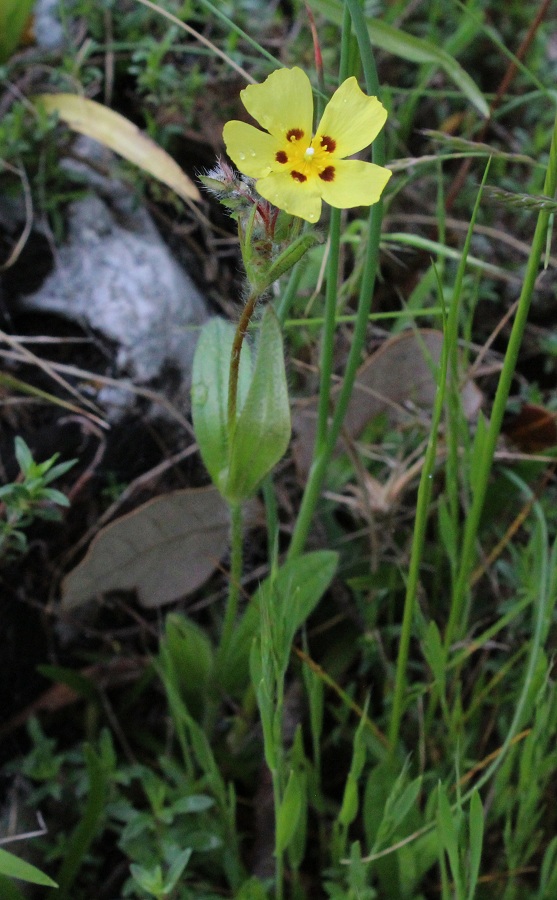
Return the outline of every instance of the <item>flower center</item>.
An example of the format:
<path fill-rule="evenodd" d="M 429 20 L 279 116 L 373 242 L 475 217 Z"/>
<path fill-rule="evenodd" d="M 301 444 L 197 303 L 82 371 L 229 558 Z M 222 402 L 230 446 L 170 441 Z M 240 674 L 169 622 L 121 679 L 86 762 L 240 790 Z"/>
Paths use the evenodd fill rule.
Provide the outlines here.
<path fill-rule="evenodd" d="M 293 180 L 301 184 L 309 180 L 318 178 L 327 182 L 333 181 L 335 177 L 335 166 L 331 164 L 334 159 L 334 152 L 336 148 L 336 141 L 328 135 L 317 135 L 308 146 L 303 130 L 295 128 L 288 131 L 286 135 L 286 142 L 283 148 L 275 153 L 275 158 L 278 163 L 288 169 Z"/>

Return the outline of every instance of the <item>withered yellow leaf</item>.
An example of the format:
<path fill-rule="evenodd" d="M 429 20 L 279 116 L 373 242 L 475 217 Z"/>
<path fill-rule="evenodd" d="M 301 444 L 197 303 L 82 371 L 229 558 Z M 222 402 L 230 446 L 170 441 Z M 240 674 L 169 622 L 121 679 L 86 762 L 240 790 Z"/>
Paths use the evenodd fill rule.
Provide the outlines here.
<path fill-rule="evenodd" d="M 174 190 L 180 197 L 200 201 L 200 195 L 196 186 L 170 155 L 125 117 L 104 105 L 75 94 L 60 93 L 35 95 L 35 102 L 42 104 L 48 112 L 56 112 L 61 120 L 73 130 L 96 140 L 153 176 Z"/>

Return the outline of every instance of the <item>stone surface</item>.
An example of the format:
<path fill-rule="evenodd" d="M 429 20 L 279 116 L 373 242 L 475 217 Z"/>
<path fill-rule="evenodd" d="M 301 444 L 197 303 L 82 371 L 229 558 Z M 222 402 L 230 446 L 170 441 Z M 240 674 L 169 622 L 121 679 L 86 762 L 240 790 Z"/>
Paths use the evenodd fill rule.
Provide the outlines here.
<path fill-rule="evenodd" d="M 24 309 L 58 313 L 100 332 L 117 344 L 116 366 L 122 374 L 130 375 L 140 382 L 147 382 L 159 376 L 168 363 L 179 370 L 184 381 L 188 382 L 199 325 L 207 318 L 204 299 L 186 273 L 174 259 L 156 229 L 147 211 L 142 208 L 133 209 L 129 197 L 120 196 L 112 206 L 98 195 L 91 195 L 70 205 L 68 212 L 68 239 L 56 253 L 56 267 L 37 293 L 21 298 L 20 303 Z"/>
<path fill-rule="evenodd" d="M 58 14 L 59 0 L 36 0 L 34 11 L 34 18 L 33 29 L 37 45 L 43 49 L 48 50 L 58 49 L 64 42 L 64 31 Z"/>

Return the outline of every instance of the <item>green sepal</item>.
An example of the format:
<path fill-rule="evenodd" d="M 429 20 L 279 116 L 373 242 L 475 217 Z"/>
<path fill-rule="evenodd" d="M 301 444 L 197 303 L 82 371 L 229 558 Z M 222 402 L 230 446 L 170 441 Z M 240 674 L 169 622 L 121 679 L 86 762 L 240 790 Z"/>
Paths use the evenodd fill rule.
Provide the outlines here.
<path fill-rule="evenodd" d="M 248 281 L 253 288 L 259 293 L 261 293 L 259 286 L 259 265 L 260 261 L 255 250 L 255 241 L 253 236 L 257 207 L 254 203 L 245 223 L 245 229 L 241 218 L 238 219 L 238 231 L 242 258 Z"/>
<path fill-rule="evenodd" d="M 244 404 L 239 397 L 238 409 L 241 409 L 231 436 L 228 477 L 222 491 L 228 502 L 240 503 L 253 495 L 262 479 L 270 472 L 286 451 L 291 436 L 291 423 L 281 330 L 274 310 L 268 306 L 262 320 L 256 360 L 250 386 Z"/>
<path fill-rule="evenodd" d="M 308 231 L 291 241 L 285 249 L 271 262 L 267 257 L 263 242 L 254 242 L 249 254 L 243 252 L 243 259 L 249 282 L 259 294 L 264 294 L 271 286 L 277 280 L 291 269 L 305 254 L 309 250 L 321 242 L 321 236 L 316 231 Z"/>
<path fill-rule="evenodd" d="M 268 280 L 265 285 L 265 289 L 271 285 L 294 266 L 305 254 L 309 250 L 321 242 L 321 237 L 318 232 L 312 231 L 308 231 L 297 238 L 275 259 L 267 271 L 266 276 Z"/>
<path fill-rule="evenodd" d="M 220 489 L 228 468 L 228 392 L 230 359 L 235 330 L 233 325 L 220 318 L 213 318 L 202 328 L 194 356 L 191 393 L 193 426 L 202 459 L 214 484 Z M 249 345 L 244 344 L 239 369 L 237 402 L 240 409 L 248 393 L 251 369 L 251 357 Z"/>
<path fill-rule="evenodd" d="M 279 210 L 274 227 L 273 237 L 274 243 L 278 246 L 288 241 L 292 242 L 299 236 L 302 226 L 303 220 L 282 210 Z"/>

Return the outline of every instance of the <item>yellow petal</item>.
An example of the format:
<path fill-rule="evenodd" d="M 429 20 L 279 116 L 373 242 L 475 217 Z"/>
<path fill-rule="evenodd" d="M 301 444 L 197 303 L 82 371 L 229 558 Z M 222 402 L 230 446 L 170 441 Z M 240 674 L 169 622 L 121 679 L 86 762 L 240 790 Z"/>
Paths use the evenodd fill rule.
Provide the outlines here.
<path fill-rule="evenodd" d="M 322 198 L 332 206 L 339 208 L 350 208 L 362 205 L 369 206 L 377 202 L 392 174 L 390 170 L 383 167 L 357 160 L 340 160 L 334 162 L 335 176 L 333 181 L 322 182 Z"/>
<path fill-rule="evenodd" d="M 316 183 L 318 179 L 308 179 L 307 183 L 301 184 L 292 179 L 290 173 L 284 172 L 277 172 L 269 175 L 257 181 L 256 188 L 260 195 L 279 208 L 292 215 L 297 216 L 313 223 L 317 222 L 321 213 L 321 185 Z"/>
<path fill-rule="evenodd" d="M 229 156 L 241 172 L 249 177 L 258 178 L 268 175 L 272 171 L 280 168 L 280 164 L 276 162 L 275 156 L 277 151 L 282 145 L 275 137 L 248 124 L 240 121 L 233 120 L 226 123 L 223 130 L 223 138 Z"/>
<path fill-rule="evenodd" d="M 352 76 L 341 84 L 331 98 L 325 109 L 314 139 L 314 145 L 319 146 L 321 137 L 328 136 L 335 141 L 334 157 L 342 158 L 353 155 L 369 145 L 374 140 L 386 121 L 387 111 L 376 97 L 369 97 L 361 91 L 355 77 Z"/>
<path fill-rule="evenodd" d="M 290 69 L 283 68 L 272 72 L 262 84 L 250 85 L 240 92 L 241 99 L 247 111 L 259 124 L 277 138 L 284 140 L 286 135 L 290 130 L 297 129 L 304 132 L 308 146 L 311 139 L 313 123 L 313 101 L 311 84 L 305 72 L 298 67 Z"/>

